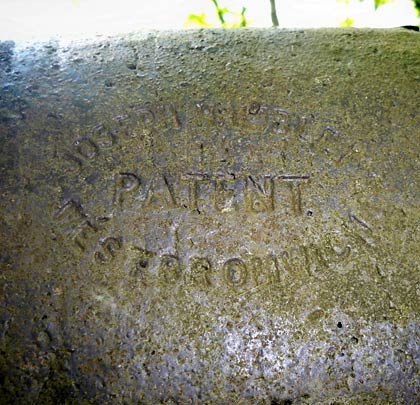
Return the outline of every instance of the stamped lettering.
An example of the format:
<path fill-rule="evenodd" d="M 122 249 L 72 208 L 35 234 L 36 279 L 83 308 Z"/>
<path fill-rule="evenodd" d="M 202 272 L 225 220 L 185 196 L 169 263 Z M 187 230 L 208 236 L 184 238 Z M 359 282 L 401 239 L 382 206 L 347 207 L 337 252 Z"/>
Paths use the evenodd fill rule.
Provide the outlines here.
<path fill-rule="evenodd" d="M 86 249 L 86 245 L 91 236 L 97 232 L 98 228 L 95 220 L 93 220 L 84 212 L 82 205 L 74 200 L 69 200 L 63 204 L 63 206 L 56 212 L 56 216 L 63 228 L 64 234 L 79 248 L 83 251 Z"/>
<path fill-rule="evenodd" d="M 81 251 L 90 255 L 97 266 L 106 266 L 121 256 L 130 261 L 127 277 L 146 287 L 156 283 L 167 288 L 183 285 L 204 291 L 219 287 L 246 291 L 266 286 L 280 286 L 297 275 L 322 280 L 330 271 L 348 271 L 348 263 L 363 250 L 357 248 L 361 243 L 372 249 L 375 237 L 372 227 L 360 215 L 350 212 L 339 239 L 310 240 L 300 236 L 298 227 L 286 232 L 295 233 L 290 248 L 273 246 L 273 234 L 280 226 L 313 225 L 313 210 L 308 208 L 312 183 L 317 177 L 308 172 L 287 171 L 287 166 L 309 168 L 310 164 L 302 166 L 293 162 L 293 153 L 297 153 L 303 142 L 310 158 L 316 155 L 325 161 L 338 163 L 350 155 L 355 145 L 343 145 L 341 133 L 337 127 L 319 121 L 314 114 L 302 114 L 257 100 L 241 104 L 215 102 L 194 102 L 183 105 L 153 105 L 146 103 L 131 106 L 129 110 L 113 117 L 105 124 L 99 124 L 72 140 L 63 157 L 90 186 L 96 181 L 95 176 L 89 176 L 88 169 L 109 164 L 108 188 L 101 193 L 107 212 L 100 218 L 90 215 L 76 199 L 65 202 L 56 214 L 62 233 Z M 269 243 L 267 254 L 237 254 L 230 249 L 230 256 L 211 257 L 189 238 L 188 231 L 215 224 L 233 223 L 237 220 L 247 224 L 247 237 L 255 237 L 256 243 Z M 106 234 L 101 224 L 122 215 L 127 207 L 135 222 L 137 237 L 144 238 L 148 246 L 155 244 L 155 248 L 128 247 L 125 237 Z M 258 138 L 267 137 L 278 150 L 279 161 L 269 167 L 264 164 L 267 150 L 253 156 L 253 152 L 240 136 L 244 120 L 247 124 L 246 133 Z M 159 159 L 159 153 L 182 153 L 190 148 L 197 157 L 192 164 L 183 165 L 183 160 Z M 174 222 L 177 226 L 174 239 L 148 240 L 148 226 L 158 226 L 169 235 Z M 195 253 L 186 260 L 182 244 L 190 240 Z M 190 142 L 191 134 L 197 134 L 197 143 Z M 244 150 L 243 161 L 234 154 Z M 122 228 L 116 234 L 124 235 Z M 119 167 L 122 161 L 128 166 Z"/>
<path fill-rule="evenodd" d="M 181 265 L 180 260 L 176 255 L 166 254 L 161 256 L 160 260 L 159 273 L 159 278 L 166 284 L 174 286 L 181 279 L 182 273 L 182 269 Z"/>
<path fill-rule="evenodd" d="M 118 204 L 122 204 L 127 197 L 132 193 L 140 189 L 141 185 L 141 180 L 139 176 L 133 173 L 126 172 L 122 172 L 116 176 L 115 181 L 115 194 L 114 201 Z"/>
<path fill-rule="evenodd" d="M 263 212 L 269 212 L 274 211 L 275 207 L 275 201 L 274 188 L 275 180 L 273 176 L 266 175 L 260 180 L 252 176 L 248 176 L 247 181 L 247 205 L 249 210 L 256 213 Z"/>
<path fill-rule="evenodd" d="M 267 175 L 259 176 L 216 173 L 200 172 L 188 173 L 182 176 L 175 176 L 168 174 L 159 174 L 150 179 L 141 180 L 137 175 L 128 172 L 119 174 L 116 178 L 116 193 L 115 202 L 120 205 L 127 196 L 133 192 L 145 196 L 139 200 L 140 206 L 150 207 L 154 206 L 161 209 L 187 209 L 200 213 L 209 213 L 213 212 L 222 213 L 246 211 L 252 213 L 273 212 L 286 204 L 289 212 L 293 215 L 302 215 L 303 205 L 302 188 L 309 180 L 309 175 Z"/>
<path fill-rule="evenodd" d="M 153 105 L 146 103 L 136 106 L 132 105 L 130 110 L 110 117 L 107 124 L 99 123 L 86 132 L 87 134 L 74 140 L 69 150 L 62 154 L 63 158 L 69 162 L 77 169 L 101 155 L 106 159 L 106 154 L 111 152 L 114 147 L 120 147 L 122 143 L 131 142 L 136 146 L 149 150 L 154 147 L 154 139 L 158 134 L 173 131 L 179 133 L 183 131 L 205 131 L 210 133 L 214 130 L 227 133 L 242 128 L 243 121 L 247 119 L 250 125 L 248 130 L 267 136 L 281 136 L 286 140 L 288 136 L 293 136 L 297 141 L 311 122 L 305 115 L 286 110 L 280 106 L 268 105 L 258 101 L 253 101 L 246 105 L 238 105 L 233 103 L 193 101 L 182 106 L 173 104 Z M 321 142 L 327 135 L 323 133 L 317 142 Z"/>
<path fill-rule="evenodd" d="M 212 266 L 210 260 L 206 257 L 193 257 L 190 261 L 190 284 L 195 285 L 193 286 L 201 287 L 205 288 L 211 286 L 211 280 L 210 278 L 212 270 Z"/>
<path fill-rule="evenodd" d="M 232 258 L 225 262 L 223 268 L 224 275 L 226 282 L 229 286 L 233 286 L 237 287 L 245 284 L 247 279 L 248 271 L 244 261 L 239 258 Z"/>
<path fill-rule="evenodd" d="M 109 263 L 116 257 L 118 253 L 122 248 L 122 238 L 109 237 L 101 242 L 100 250 L 96 251 L 94 256 L 97 262 L 103 264 Z"/>

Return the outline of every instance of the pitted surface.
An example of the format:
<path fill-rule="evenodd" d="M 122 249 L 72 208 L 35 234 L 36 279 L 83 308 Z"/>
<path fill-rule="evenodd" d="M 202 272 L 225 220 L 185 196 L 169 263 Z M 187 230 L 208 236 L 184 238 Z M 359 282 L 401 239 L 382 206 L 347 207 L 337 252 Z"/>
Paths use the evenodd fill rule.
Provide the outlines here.
<path fill-rule="evenodd" d="M 330 30 L 295 31 L 245 30 L 225 31 L 154 32 L 62 45 L 58 42 L 35 44 L 0 43 L 0 118 L 1 336 L 1 396 L 4 403 L 272 403 L 415 403 L 419 400 L 420 198 L 419 178 L 420 166 L 420 36 L 403 30 Z"/>

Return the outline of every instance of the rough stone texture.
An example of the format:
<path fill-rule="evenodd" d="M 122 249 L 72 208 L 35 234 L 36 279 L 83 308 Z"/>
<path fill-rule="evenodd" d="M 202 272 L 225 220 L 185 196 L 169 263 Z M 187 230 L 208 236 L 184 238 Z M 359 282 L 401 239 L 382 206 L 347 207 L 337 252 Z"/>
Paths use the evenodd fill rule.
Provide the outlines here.
<path fill-rule="evenodd" d="M 419 402 L 420 216 L 420 34 L 403 30 L 339 30 L 285 31 L 269 30 L 197 31 L 137 34 L 66 45 L 58 43 L 34 44 L 0 43 L 0 203 L 1 327 L 0 331 L 1 403 L 129 404 L 134 403 L 249 403 L 274 404 L 415 403 Z"/>

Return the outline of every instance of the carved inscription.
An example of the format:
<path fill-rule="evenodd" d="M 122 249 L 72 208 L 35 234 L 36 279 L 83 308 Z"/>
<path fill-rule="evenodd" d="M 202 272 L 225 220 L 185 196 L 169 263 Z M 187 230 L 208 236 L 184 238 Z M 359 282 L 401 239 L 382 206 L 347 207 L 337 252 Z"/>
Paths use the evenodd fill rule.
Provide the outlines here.
<path fill-rule="evenodd" d="M 211 263 L 209 259 L 205 257 L 193 257 L 190 261 L 190 274 L 189 281 L 190 285 L 207 287 L 211 285 L 210 277 L 212 271 L 212 267 Z"/>
<path fill-rule="evenodd" d="M 343 232 L 339 240 L 334 239 L 334 234 L 326 235 L 323 241 L 294 246 L 282 251 L 265 255 L 255 255 L 251 253 L 221 259 L 216 257 L 202 256 L 193 256 L 187 259 L 177 253 L 167 253 L 163 254 L 128 244 L 121 236 L 100 237 L 103 223 L 108 218 L 92 218 L 85 211 L 80 203 L 70 199 L 59 209 L 56 215 L 62 225 L 66 235 L 81 251 L 85 251 L 87 244 L 96 239 L 93 261 L 99 266 L 107 266 L 115 260 L 126 262 L 129 253 L 128 276 L 144 287 L 157 283 L 169 289 L 179 286 L 189 286 L 199 290 L 220 287 L 249 292 L 255 291 L 261 286 L 280 286 L 289 279 L 294 280 L 298 277 L 309 277 L 320 280 L 331 276 L 331 272 L 352 271 L 352 267 L 347 264 L 357 262 L 357 256 L 366 254 L 372 256 L 374 243 L 374 233 L 372 228 L 364 219 L 350 211 L 347 220 L 343 222 Z M 135 188 L 141 185 L 137 178 L 128 173 L 119 178 L 122 188 Z M 290 181 L 290 176 L 286 176 L 286 184 Z M 178 243 L 177 251 L 183 247 Z M 363 267 L 367 263 L 363 258 Z"/>
<path fill-rule="evenodd" d="M 201 101 L 191 101 L 181 106 L 175 104 L 153 105 L 146 104 L 135 106 L 131 106 L 129 111 L 109 118 L 106 124 L 102 123 L 95 126 L 84 134 L 78 135 L 71 146 L 61 155 L 71 166 L 75 170 L 79 170 L 101 156 L 106 158 L 112 152 L 114 147 L 120 147 L 124 142 L 140 148 L 148 153 L 155 147 L 154 140 L 159 133 L 166 138 L 175 133 L 181 135 L 194 133 L 198 134 L 218 132 L 225 133 L 245 132 L 252 134 L 258 134 L 263 137 L 274 137 L 278 140 L 284 141 L 286 145 L 292 141 L 298 144 L 305 143 L 307 147 L 326 157 L 335 164 L 339 164 L 354 152 L 354 145 L 347 144 L 344 137 L 338 129 L 327 122 L 320 124 L 315 118 L 315 114 L 301 114 L 284 109 L 280 106 L 268 105 L 258 101 L 252 101 L 244 105 L 239 105 L 233 102 L 229 103 Z"/>
<path fill-rule="evenodd" d="M 151 179 L 144 179 L 132 172 L 122 172 L 115 176 L 114 206 L 123 206 L 125 202 L 137 205 L 139 212 L 143 209 L 176 210 L 188 210 L 199 213 L 218 213 L 223 214 L 244 210 L 249 213 L 271 213 L 279 209 L 285 209 L 289 215 L 296 216 L 302 215 L 302 187 L 309 179 L 308 175 L 297 176 L 289 175 L 242 176 L 204 173 L 191 173 L 177 178 L 173 176 L 165 175 L 157 176 Z M 86 250 L 87 243 L 95 237 L 99 239 L 101 226 L 113 217 L 112 212 L 103 217 L 94 217 L 88 214 L 80 203 L 74 200 L 64 202 L 55 215 L 59 222 L 65 235 L 82 251 Z M 118 248 L 118 240 L 105 239 L 102 245 L 102 249 L 97 252 L 96 261 L 109 262 Z"/>
<path fill-rule="evenodd" d="M 180 260 L 176 255 L 171 255 L 168 254 L 161 256 L 160 261 L 159 272 L 159 276 L 161 280 L 168 284 L 172 284 L 177 282 L 181 279 L 182 275 L 182 270 Z"/>
<path fill-rule="evenodd" d="M 121 238 L 109 237 L 102 241 L 101 242 L 101 249 L 95 252 L 95 257 L 96 261 L 102 264 L 110 263 L 118 253 L 118 252 L 122 247 L 122 243 Z"/>
<path fill-rule="evenodd" d="M 134 173 L 121 173 L 116 177 L 115 196 L 115 204 L 121 204 L 131 194 L 142 207 L 153 207 L 163 209 L 188 209 L 199 213 L 214 212 L 225 213 L 243 210 L 253 213 L 271 213 L 283 207 L 292 215 L 297 216 L 302 215 L 303 197 L 303 187 L 310 179 L 309 175 L 269 175 L 259 176 L 216 173 L 198 172 L 200 173 L 189 173 L 180 177 L 165 175 L 157 175 L 151 179 L 142 178 Z"/>
<path fill-rule="evenodd" d="M 275 186 L 276 180 L 274 176 L 265 175 L 261 181 L 259 181 L 252 176 L 248 176 L 247 181 L 247 185 L 246 204 L 249 210 L 253 212 L 270 212 L 275 210 L 276 199 L 275 196 Z"/>
<path fill-rule="evenodd" d="M 74 140 L 70 150 L 68 150 L 61 155 L 65 161 L 69 162 L 73 170 L 79 170 L 95 159 L 105 150 L 117 144 L 118 139 L 117 132 L 113 129 L 109 129 L 100 124 L 91 129 L 88 134 L 81 136 Z"/>
<path fill-rule="evenodd" d="M 228 285 L 236 287 L 240 286 L 245 284 L 247 279 L 247 269 L 245 263 L 239 258 L 232 258 L 225 262 L 223 266 L 223 270 L 225 279 Z"/>
<path fill-rule="evenodd" d="M 106 206 L 111 207 L 104 217 L 92 217 L 77 200 L 65 201 L 56 214 L 64 234 L 80 251 L 86 251 L 89 244 L 95 249 L 94 260 L 100 266 L 109 264 L 125 251 L 123 237 L 104 234 L 102 225 L 113 218 L 120 208 L 130 207 L 130 212 L 138 211 L 140 217 L 142 212 L 171 213 L 171 215 L 184 215 L 187 210 L 193 214 L 230 215 L 245 213 L 266 219 L 270 214 L 278 221 L 278 212 L 285 217 L 303 217 L 304 212 L 312 216 L 312 210 L 307 211 L 305 195 L 310 177 L 309 173 L 247 173 L 240 170 L 233 172 L 228 169 L 206 171 L 205 145 L 198 143 L 200 158 L 195 170 L 182 174 L 163 171 L 150 176 L 150 169 L 145 174 L 133 164 L 119 171 L 113 170 L 113 188 Z M 154 140 L 163 134 L 165 139 L 171 139 L 175 133 L 182 143 L 182 132 L 187 130 L 187 136 L 205 131 L 217 134 L 224 150 L 232 149 L 231 140 L 224 138 L 225 134 L 236 134 L 235 129 L 242 131 L 246 121 L 246 133 L 269 137 L 285 144 L 291 140 L 296 144 L 307 142 L 305 148 L 326 157 L 335 164 L 350 155 L 355 145 L 341 145 L 342 135 L 335 126 L 315 124 L 315 115 L 306 116 L 254 100 L 243 106 L 213 102 L 191 102 L 181 107 L 175 104 L 152 106 L 148 104 L 130 107 L 130 111 L 113 117 L 107 124 L 98 124 L 86 133 L 79 134 L 62 157 L 76 170 L 82 170 L 100 158 L 110 160 L 115 147 L 122 149 L 122 145 L 132 145 L 148 152 L 134 161 L 144 163 L 145 156 L 154 167 L 159 167 L 153 160 Z M 362 242 L 372 247 L 371 227 L 355 213 L 349 213 L 346 234 L 349 241 L 338 245 L 328 241 L 321 246 L 308 243 L 274 255 L 226 258 L 218 268 L 219 275 L 226 285 L 235 288 L 281 282 L 282 277 L 292 275 L 296 268 L 303 268 L 309 276 L 322 277 L 324 270 L 345 265 L 353 253 L 352 244 Z M 211 286 L 216 273 L 215 258 L 200 256 L 193 257 L 186 263 L 179 253 L 162 255 L 136 246 L 136 263 L 130 274 L 137 278 L 144 285 L 148 285 L 151 279 L 150 264 L 159 259 L 157 273 L 159 281 L 168 286 L 182 282 L 192 285 Z M 282 152 L 282 167 L 286 166 L 286 155 Z"/>
<path fill-rule="evenodd" d="M 64 233 L 80 250 L 84 251 L 89 240 L 98 233 L 103 224 L 107 222 L 110 219 L 106 217 L 92 217 L 87 214 L 81 204 L 74 200 L 69 200 L 64 203 L 56 213 L 56 217 L 64 229 Z"/>
<path fill-rule="evenodd" d="M 311 278 L 321 280 L 331 276 L 336 272 L 341 273 L 350 261 L 355 261 L 358 249 L 350 237 L 344 237 L 338 245 L 327 239 L 324 243 L 293 246 L 289 249 L 264 255 L 257 255 L 250 253 L 222 259 L 203 255 L 186 258 L 181 255 L 169 253 L 160 254 L 137 246 L 125 245 L 123 238 L 108 237 L 101 241 L 94 256 L 96 263 L 100 266 L 106 266 L 119 256 L 130 254 L 130 263 L 127 267 L 127 272 L 133 282 L 144 287 L 158 284 L 163 287 L 170 290 L 180 286 L 197 290 L 209 291 L 213 288 L 222 288 L 245 292 L 254 292 L 260 287 L 276 286 L 281 287 L 284 283 L 293 282 L 298 278 Z M 351 266 L 344 271 L 353 271 Z"/>
<path fill-rule="evenodd" d="M 123 204 L 124 200 L 128 193 L 131 193 L 136 191 L 140 188 L 141 184 L 140 178 L 136 175 L 132 173 L 125 173 L 123 172 L 116 176 L 115 183 L 115 195 L 114 202 L 117 204 Z"/>

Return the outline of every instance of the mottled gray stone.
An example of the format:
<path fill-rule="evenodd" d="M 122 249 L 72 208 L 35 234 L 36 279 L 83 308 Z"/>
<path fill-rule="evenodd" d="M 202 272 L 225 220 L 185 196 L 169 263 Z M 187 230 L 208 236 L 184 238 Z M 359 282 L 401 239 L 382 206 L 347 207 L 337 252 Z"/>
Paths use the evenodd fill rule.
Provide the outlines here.
<path fill-rule="evenodd" d="M 304 404 L 415 403 L 419 400 L 420 196 L 420 35 L 406 30 L 245 30 L 223 31 L 149 32 L 64 45 L 59 42 L 28 44 L 0 42 L 0 264 L 1 268 L 0 357 L 2 403 L 127 403 L 219 403 Z"/>

